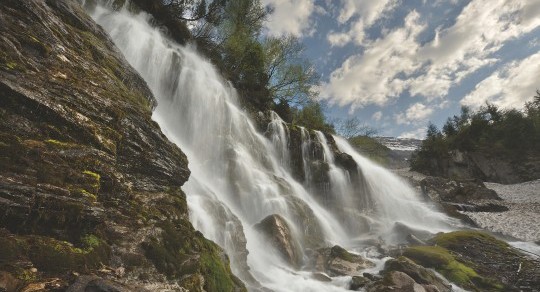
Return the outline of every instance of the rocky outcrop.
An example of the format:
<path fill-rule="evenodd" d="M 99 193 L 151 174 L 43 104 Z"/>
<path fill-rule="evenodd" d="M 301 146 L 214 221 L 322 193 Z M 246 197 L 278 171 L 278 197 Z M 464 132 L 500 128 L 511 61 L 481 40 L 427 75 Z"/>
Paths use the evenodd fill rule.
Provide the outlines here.
<path fill-rule="evenodd" d="M 422 192 L 427 199 L 439 204 L 442 209 L 451 216 L 458 218 L 474 226 L 476 225 L 470 218 L 461 212 L 465 211 L 470 212 L 501 212 L 508 211 L 508 208 L 501 203 L 501 199 L 496 192 L 486 187 L 483 182 L 476 180 L 452 180 L 439 177 L 426 177 L 420 181 L 420 187 Z"/>
<path fill-rule="evenodd" d="M 285 261 L 293 267 L 298 268 L 302 267 L 303 253 L 297 240 L 294 236 L 288 224 L 284 218 L 279 215 L 275 214 L 268 216 L 255 226 L 256 229 L 264 234 L 271 244 L 281 255 Z"/>
<path fill-rule="evenodd" d="M 329 248 L 322 248 L 311 252 L 310 256 L 311 262 L 309 266 L 311 268 L 318 272 L 325 273 L 333 277 L 336 276 L 360 276 L 364 273 L 362 271 L 371 267 L 375 267 L 373 263 L 356 254 L 351 253 L 341 247 L 336 245 L 336 246 Z"/>
<path fill-rule="evenodd" d="M 69 275 L 97 274 L 106 281 L 120 282 L 131 291 L 145 288 L 198 291 L 236 291 L 245 289 L 243 285 L 230 271 L 227 257 L 219 247 L 194 230 L 189 222 L 185 197 L 180 188 L 189 176 L 186 156 L 162 134 L 157 124 L 150 119 L 155 100 L 145 83 L 127 63 L 101 28 L 92 21 L 75 1 L 65 0 L 18 1 L 7 0 L 0 3 L 0 155 L 0 269 L 27 285 L 49 278 L 58 279 L 59 286 L 66 288 L 77 280 Z M 106 271 L 123 271 L 114 274 Z"/>
<path fill-rule="evenodd" d="M 431 160 L 431 172 L 429 175 L 460 179 L 477 179 L 485 181 L 509 184 L 533 180 L 540 178 L 540 157 L 532 155 L 526 155 L 525 158 L 511 157 L 498 154 L 489 154 L 489 151 L 480 151 L 466 152 L 456 150 L 449 152 L 445 159 Z"/>
<path fill-rule="evenodd" d="M 487 188 L 481 181 L 473 180 L 453 180 L 437 177 L 426 177 L 420 182 L 422 192 L 432 200 L 438 202 L 467 203 L 479 200 L 500 200 L 500 199 L 496 192 Z"/>

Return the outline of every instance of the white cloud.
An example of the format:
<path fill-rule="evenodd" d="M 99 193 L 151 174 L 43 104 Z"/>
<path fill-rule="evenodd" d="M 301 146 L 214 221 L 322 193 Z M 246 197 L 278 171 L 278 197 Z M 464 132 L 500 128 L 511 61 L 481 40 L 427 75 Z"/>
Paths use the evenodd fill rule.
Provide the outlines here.
<path fill-rule="evenodd" d="M 398 124 L 409 124 L 424 121 L 433 113 L 433 109 L 428 107 L 421 103 L 415 103 L 408 108 L 405 113 L 401 113 L 395 116 L 395 119 Z"/>
<path fill-rule="evenodd" d="M 332 103 L 337 103 L 341 106 L 351 104 L 353 109 L 370 104 L 384 105 L 392 99 L 397 98 L 404 89 L 406 84 L 401 80 L 394 77 L 401 72 L 410 74 L 419 69 L 419 64 L 413 61 L 412 55 L 419 49 L 415 39 L 425 26 L 419 23 L 419 14 L 413 10 L 406 18 L 404 27 L 390 32 L 386 36 L 371 43 L 366 49 L 362 55 L 354 55 L 346 59 L 342 65 L 331 73 L 329 81 L 321 86 L 321 96 L 328 99 Z"/>
<path fill-rule="evenodd" d="M 398 138 L 409 138 L 420 139 L 424 139 L 426 135 L 427 127 L 423 127 L 415 130 L 409 131 L 404 132 L 399 135 Z"/>
<path fill-rule="evenodd" d="M 287 35 L 293 35 L 299 37 L 306 33 L 310 33 L 310 17 L 314 12 L 319 11 L 314 3 L 314 0 L 263 0 L 262 4 L 273 9 L 273 11 L 266 22 L 265 25 L 269 35 L 277 37 Z"/>
<path fill-rule="evenodd" d="M 493 73 L 493 74 L 476 85 L 475 89 L 461 100 L 462 104 L 474 107 L 478 107 L 482 105 L 487 101 L 491 102 L 501 107 L 507 108 L 512 107 L 521 108 L 527 100 L 531 100 L 535 93 L 536 89 L 540 88 L 540 52 L 519 61 L 514 61 Z"/>
<path fill-rule="evenodd" d="M 356 18 L 350 25 L 346 32 L 331 32 L 326 36 L 332 46 L 343 46 L 354 40 L 356 44 L 362 44 L 365 36 L 365 30 L 371 27 L 375 22 L 383 17 L 397 6 L 398 0 L 392 0 L 362 1 L 358 0 L 341 0 L 343 6 L 340 11 L 338 17 L 338 22 L 344 24 L 353 18 Z"/>
<path fill-rule="evenodd" d="M 380 121 L 382 119 L 383 115 L 384 114 L 380 111 L 375 112 L 372 116 L 372 119 L 376 121 Z"/>
<path fill-rule="evenodd" d="M 473 0 L 463 10 L 451 27 L 444 29 L 437 29 L 435 38 L 430 42 L 423 44 L 417 43 L 417 37 L 426 27 L 418 13 L 412 12 L 407 16 L 404 26 L 390 31 L 377 40 L 364 41 L 365 49 L 362 53 L 347 58 L 340 67 L 333 71 L 328 82 L 322 85 L 321 92 L 323 97 L 342 106 L 351 105 L 353 109 L 370 104 L 382 106 L 397 98 L 404 92 L 408 91 L 411 96 L 423 96 L 429 101 L 443 97 L 448 94 L 449 89 L 458 84 L 473 73 L 486 66 L 496 64 L 500 61 L 495 54 L 507 41 L 518 38 L 540 26 L 540 1 L 516 0 Z M 336 34 L 327 37 L 335 45 L 343 45 L 350 40 L 348 35 Z M 346 21 L 353 16 L 342 10 L 339 21 Z M 365 23 L 376 16 L 366 17 Z"/>

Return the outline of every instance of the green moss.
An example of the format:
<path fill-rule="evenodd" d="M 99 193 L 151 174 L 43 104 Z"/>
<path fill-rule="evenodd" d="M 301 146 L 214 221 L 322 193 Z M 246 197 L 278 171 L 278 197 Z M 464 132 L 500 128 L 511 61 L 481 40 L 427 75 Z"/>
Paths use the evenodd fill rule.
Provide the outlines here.
<path fill-rule="evenodd" d="M 439 234 L 431 240 L 435 244 L 446 248 L 461 247 L 463 242 L 472 240 L 481 242 L 493 245 L 497 247 L 505 249 L 509 247 L 509 246 L 506 242 L 499 240 L 492 236 L 484 232 L 474 231 L 454 231 L 456 232 L 444 233 Z"/>
<path fill-rule="evenodd" d="M 477 287 L 482 287 L 486 289 L 486 291 L 497 291 L 502 289 L 502 285 L 496 283 L 495 281 L 481 277 L 474 269 L 456 260 L 456 258 L 445 248 L 438 246 L 417 246 L 407 248 L 404 252 L 404 256 L 425 267 L 432 268 L 439 272 L 452 282 L 460 286 L 475 290 Z"/>
<path fill-rule="evenodd" d="M 45 140 L 45 144 L 46 142 L 49 146 L 50 145 L 61 148 L 70 148 L 74 146 L 74 144 L 73 143 L 63 142 L 56 140 L 52 139 L 49 139 Z"/>
<path fill-rule="evenodd" d="M 81 239 L 81 240 L 84 247 L 89 250 L 93 249 L 100 246 L 101 242 L 101 241 L 97 236 L 90 234 L 86 235 Z"/>
<path fill-rule="evenodd" d="M 102 263 L 107 263 L 110 255 L 110 249 L 108 245 L 96 237 L 91 238 L 91 244 L 81 248 L 76 247 L 69 243 L 51 238 L 40 236 L 30 235 L 32 236 L 13 236 L 1 238 L 0 241 L 3 252 L 0 252 L 0 263 L 7 263 L 19 260 L 29 260 L 41 271 L 54 273 L 72 271 L 84 271 L 99 268 Z M 29 277 L 32 275 L 23 274 L 22 277 Z"/>
<path fill-rule="evenodd" d="M 17 63 L 13 62 L 8 62 L 7 61 L 6 66 L 8 69 L 13 70 L 17 68 Z"/>
<path fill-rule="evenodd" d="M 97 193 L 99 190 L 101 177 L 100 174 L 88 170 L 84 170 L 82 173 L 87 176 L 92 180 L 91 184 L 94 189 L 94 193 Z"/>
<path fill-rule="evenodd" d="M 218 246 L 212 242 L 204 238 L 200 232 L 195 232 L 188 222 L 183 222 L 178 224 L 164 223 L 162 226 L 163 231 L 161 235 L 161 239 L 155 238 L 143 245 L 146 255 L 154 264 L 158 270 L 166 275 L 170 279 L 184 279 L 193 274 L 199 273 L 205 278 L 204 287 L 205 291 L 234 291 L 235 287 L 243 287 L 243 284 L 236 279 L 232 274 L 227 261 L 221 257 L 221 252 Z M 188 286 L 196 286 L 196 283 L 184 283 Z"/>
<path fill-rule="evenodd" d="M 358 260 L 358 256 L 350 253 L 348 251 L 341 247 L 336 245 L 337 246 L 332 247 L 331 251 L 331 255 L 334 257 L 336 257 L 344 260 L 350 262 L 356 262 L 354 261 Z"/>

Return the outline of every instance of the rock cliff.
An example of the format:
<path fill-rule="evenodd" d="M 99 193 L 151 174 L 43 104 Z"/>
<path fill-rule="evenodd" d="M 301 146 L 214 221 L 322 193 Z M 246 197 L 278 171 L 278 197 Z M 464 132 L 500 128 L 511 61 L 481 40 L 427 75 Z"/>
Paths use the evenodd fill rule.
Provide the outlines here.
<path fill-rule="evenodd" d="M 43 289 L 65 289 L 71 285 L 70 291 L 80 291 L 92 286 L 93 291 L 171 290 L 176 291 L 242 291 L 246 288 L 230 271 L 227 257 L 219 247 L 194 230 L 189 222 L 185 196 L 180 188 L 189 176 L 188 163 L 185 155 L 163 135 L 151 116 L 155 101 L 146 84 L 127 63 L 103 30 L 88 17 L 77 2 L 68 0 L 39 0 L 31 1 L 5 0 L 0 2 L 0 244 L 0 289 L 12 290 L 37 285 Z"/>

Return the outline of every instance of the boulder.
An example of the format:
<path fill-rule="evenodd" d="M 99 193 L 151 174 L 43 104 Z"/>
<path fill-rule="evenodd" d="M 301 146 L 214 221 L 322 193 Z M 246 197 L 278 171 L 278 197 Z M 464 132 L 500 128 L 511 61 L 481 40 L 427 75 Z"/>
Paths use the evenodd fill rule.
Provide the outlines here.
<path fill-rule="evenodd" d="M 367 289 L 368 292 L 426 292 L 426 289 L 421 285 L 415 282 L 411 277 L 406 274 L 402 272 L 397 271 L 393 271 L 385 274 L 383 279 L 369 286 Z"/>
<path fill-rule="evenodd" d="M 272 245 L 273 245 L 287 263 L 289 263 L 292 267 L 299 268 L 302 266 L 303 254 L 300 246 L 296 238 L 295 239 L 289 225 L 285 219 L 279 215 L 274 214 L 266 217 L 259 223 L 255 225 L 255 228 L 264 234 Z"/>
<path fill-rule="evenodd" d="M 431 285 L 436 287 L 437 291 L 444 292 L 451 292 L 451 286 L 432 272 L 432 271 L 425 268 L 415 263 L 411 260 L 405 257 L 398 257 L 400 258 L 388 260 L 385 264 L 383 274 L 394 271 L 402 272 L 406 274 L 413 279 L 416 283 L 424 285 Z"/>
<path fill-rule="evenodd" d="M 359 289 L 364 287 L 370 283 L 372 281 L 367 278 L 362 276 L 352 276 L 351 282 L 350 282 L 349 286 L 349 290 L 359 290 Z"/>
<path fill-rule="evenodd" d="M 363 258 L 362 256 L 350 253 L 341 247 L 337 245 L 331 248 L 324 248 L 314 251 L 312 255 L 312 264 L 314 269 L 319 272 L 324 272 L 331 276 L 362 276 L 362 271 L 370 267 L 374 267 L 373 263 Z"/>

